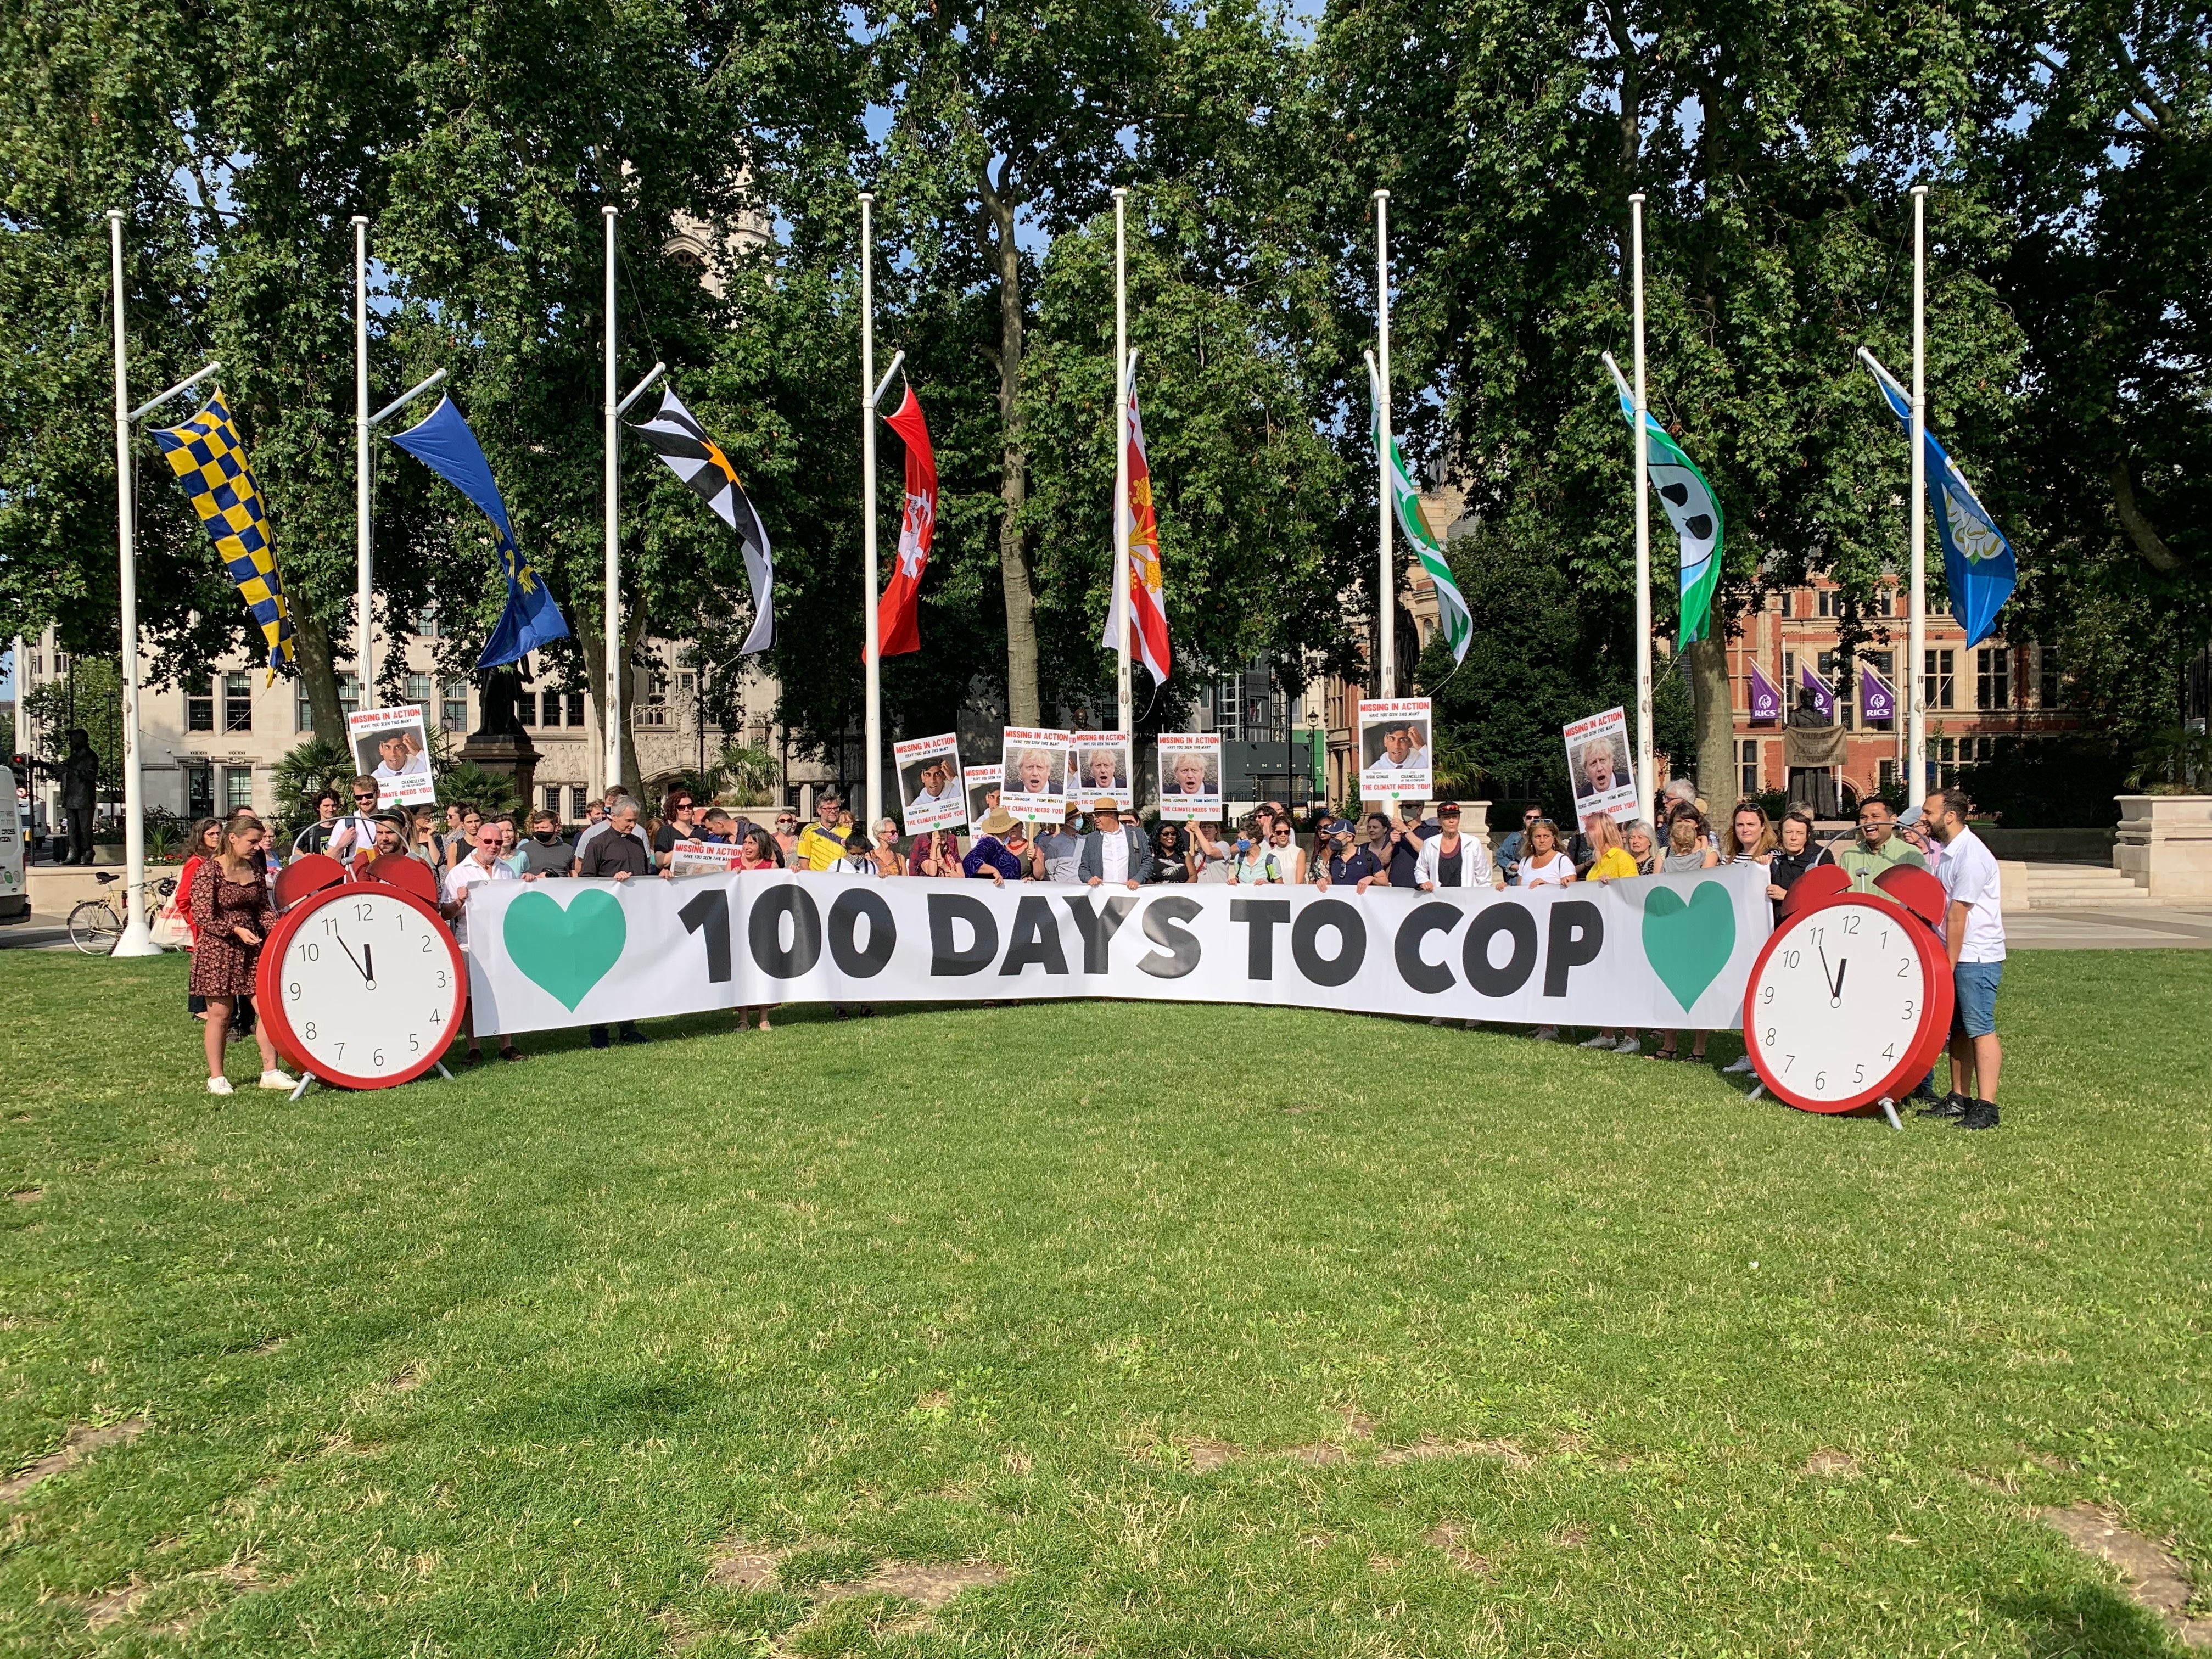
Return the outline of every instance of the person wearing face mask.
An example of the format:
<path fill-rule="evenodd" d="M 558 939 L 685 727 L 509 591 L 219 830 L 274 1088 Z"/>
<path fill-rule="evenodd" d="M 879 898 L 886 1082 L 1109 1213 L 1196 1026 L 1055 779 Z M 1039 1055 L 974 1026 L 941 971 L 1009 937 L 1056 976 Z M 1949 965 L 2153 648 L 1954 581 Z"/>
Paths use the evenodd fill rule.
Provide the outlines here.
<path fill-rule="evenodd" d="M 1370 847 L 1358 841 L 1359 831 L 1349 819 L 1332 819 L 1322 830 L 1324 849 L 1313 872 L 1314 884 L 1323 892 L 1334 885 L 1351 885 L 1356 892 L 1364 893 L 1374 882 L 1382 878 L 1384 867 Z"/>

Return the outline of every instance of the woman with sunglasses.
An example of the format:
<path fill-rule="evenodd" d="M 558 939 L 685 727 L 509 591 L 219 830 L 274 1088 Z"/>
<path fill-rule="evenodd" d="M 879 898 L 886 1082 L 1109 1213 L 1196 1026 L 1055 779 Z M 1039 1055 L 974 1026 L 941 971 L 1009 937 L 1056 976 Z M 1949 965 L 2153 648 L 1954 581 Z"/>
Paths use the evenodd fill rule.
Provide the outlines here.
<path fill-rule="evenodd" d="M 1572 860 L 1559 847 L 1559 830 L 1551 819 L 1540 816 L 1530 823 L 1524 835 L 1524 852 L 1517 867 L 1518 884 L 1525 890 L 1571 884 L 1578 878 Z M 1540 1025 L 1533 1035 L 1537 1041 L 1556 1041 L 1559 1034 L 1556 1024 Z"/>

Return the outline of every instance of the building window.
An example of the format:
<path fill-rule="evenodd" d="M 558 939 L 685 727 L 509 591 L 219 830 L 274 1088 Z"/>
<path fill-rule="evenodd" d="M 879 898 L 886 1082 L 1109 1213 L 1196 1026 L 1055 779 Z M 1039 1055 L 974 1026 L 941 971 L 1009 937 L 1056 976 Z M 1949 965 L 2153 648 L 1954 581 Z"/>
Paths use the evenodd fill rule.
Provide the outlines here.
<path fill-rule="evenodd" d="M 2005 647 L 1982 647 L 1976 653 L 1976 707 L 1986 710 L 2002 710 L 2011 707 L 2010 652 Z"/>
<path fill-rule="evenodd" d="M 423 673 L 409 673 L 405 681 L 405 696 L 407 702 L 421 708 L 427 722 L 431 714 L 432 693 L 432 682 L 429 675 Z"/>
<path fill-rule="evenodd" d="M 570 786 L 570 804 L 569 822 L 582 823 L 588 815 L 587 792 L 583 785 Z"/>
<path fill-rule="evenodd" d="M 468 687 L 465 681 L 450 681 L 443 685 L 441 702 L 440 725 L 450 730 L 465 730 L 468 721 Z"/>
<path fill-rule="evenodd" d="M 586 724 L 585 696 L 580 692 L 566 693 L 567 723 L 570 727 L 581 728 Z M 760 741 L 765 742 L 764 733 Z M 553 723 L 549 718 L 548 724 Z"/>
<path fill-rule="evenodd" d="M 1796 708 L 1799 696 L 1799 689 L 1796 655 L 1793 651 L 1784 651 L 1782 662 L 1784 706 L 1785 709 Z"/>
<path fill-rule="evenodd" d="M 227 732 L 250 732 L 252 729 L 252 694 L 250 676 L 244 672 L 232 672 L 222 675 L 223 730 Z"/>
<path fill-rule="evenodd" d="M 1837 653 L 1820 652 L 1817 658 L 1819 676 L 1829 686 L 1836 702 L 1838 723 L 1847 729 L 1854 726 L 1856 707 L 1849 685 L 1838 683 L 1839 665 Z"/>
<path fill-rule="evenodd" d="M 232 767 L 224 769 L 225 811 L 232 813 L 251 811 L 253 805 L 252 770 L 251 767 Z"/>
<path fill-rule="evenodd" d="M 213 732 L 215 710 L 214 682 L 210 680 L 204 692 L 191 687 L 187 688 L 185 695 L 185 730 L 192 732 Z"/>
<path fill-rule="evenodd" d="M 1824 618 L 1840 615 L 1840 594 L 1828 589 L 1824 588 L 1818 591 L 1816 610 L 1818 617 Z"/>
<path fill-rule="evenodd" d="M 1893 759 L 1882 759 L 1879 764 L 1879 782 L 1881 788 L 1886 791 L 1894 787 L 1897 781 L 1897 762 Z"/>
<path fill-rule="evenodd" d="M 1740 794 L 1747 798 L 1759 793 L 1759 744 L 1755 740 L 1743 740 L 1740 745 Z"/>
<path fill-rule="evenodd" d="M 1237 742 L 1243 739 L 1243 708 L 1242 692 L 1243 677 L 1239 672 L 1218 676 L 1214 689 L 1214 724 L 1216 732 L 1224 742 Z"/>
<path fill-rule="evenodd" d="M 1876 588 L 1874 599 L 1874 614 L 1882 617 L 1889 617 L 1894 615 L 1894 591 L 1887 585 Z"/>
<path fill-rule="evenodd" d="M 1923 698 L 1926 707 L 1937 709 L 1949 709 L 1955 707 L 1955 653 L 1952 649 L 1929 649 L 1924 652 Z"/>
<path fill-rule="evenodd" d="M 538 693 L 525 688 L 519 695 L 516 701 L 517 719 L 520 724 L 526 727 L 538 726 Z"/>
<path fill-rule="evenodd" d="M 2036 647 L 2039 672 L 2039 703 L 2045 710 L 2058 708 L 2062 703 L 2062 689 L 2057 651 L 2047 644 Z"/>
<path fill-rule="evenodd" d="M 186 763 L 183 768 L 185 793 L 185 813 L 194 819 L 213 816 L 215 811 L 213 769 L 209 764 Z"/>
<path fill-rule="evenodd" d="M 295 731 L 301 734 L 311 734 L 313 731 L 313 714 L 303 678 L 295 683 Z M 341 712 L 347 714 L 356 712 L 360 705 L 358 677 L 351 674 L 340 674 L 338 678 Z"/>
<path fill-rule="evenodd" d="M 415 615 L 410 625 L 410 631 L 417 636 L 427 639 L 436 639 L 439 635 L 439 623 L 434 609 L 427 609 Z"/>
<path fill-rule="evenodd" d="M 562 786 L 549 785 L 542 787 L 542 798 L 543 810 L 553 814 L 557 821 L 560 817 L 562 808 Z"/>

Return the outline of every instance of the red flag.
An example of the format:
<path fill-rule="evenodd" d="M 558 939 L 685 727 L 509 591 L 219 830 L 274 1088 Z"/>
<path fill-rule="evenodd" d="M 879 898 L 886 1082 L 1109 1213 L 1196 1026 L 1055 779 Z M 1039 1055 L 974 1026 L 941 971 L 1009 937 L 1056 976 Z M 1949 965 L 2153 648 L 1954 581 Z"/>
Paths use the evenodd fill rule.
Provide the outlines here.
<path fill-rule="evenodd" d="M 905 445 L 905 502 L 895 569 L 881 598 L 878 609 L 879 650 L 883 657 L 919 650 L 918 587 L 932 546 L 938 490 L 933 450 L 921 406 L 909 384 L 897 410 L 888 420 Z"/>
<path fill-rule="evenodd" d="M 1135 387 L 1131 386 L 1121 428 L 1127 456 L 1129 538 L 1126 556 L 1128 562 L 1128 614 L 1126 619 L 1112 615 L 1111 603 L 1102 642 L 1105 649 L 1118 651 L 1117 625 L 1128 628 L 1132 652 L 1161 685 L 1170 678 L 1170 652 L 1152 491 Z"/>

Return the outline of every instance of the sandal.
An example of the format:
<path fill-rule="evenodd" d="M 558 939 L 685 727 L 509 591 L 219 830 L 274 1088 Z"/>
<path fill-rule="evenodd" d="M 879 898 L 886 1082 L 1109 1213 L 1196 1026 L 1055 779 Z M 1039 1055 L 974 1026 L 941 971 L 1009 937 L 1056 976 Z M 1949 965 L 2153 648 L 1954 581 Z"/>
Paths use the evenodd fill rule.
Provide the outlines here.
<path fill-rule="evenodd" d="M 1669 1048 L 1662 1048 L 1653 1052 L 1649 1057 L 1656 1060 L 1671 1061 L 1678 1060 L 1681 1057 L 1675 1049 Z"/>

